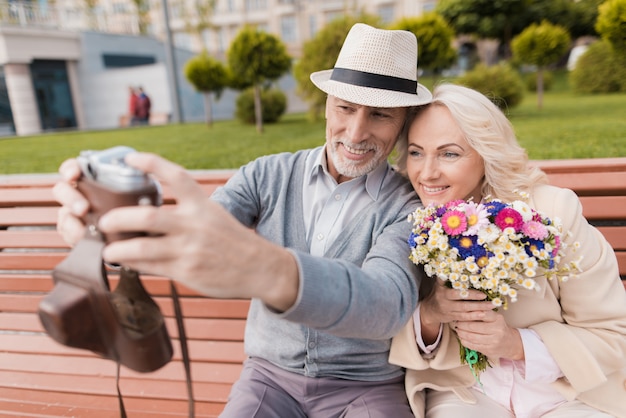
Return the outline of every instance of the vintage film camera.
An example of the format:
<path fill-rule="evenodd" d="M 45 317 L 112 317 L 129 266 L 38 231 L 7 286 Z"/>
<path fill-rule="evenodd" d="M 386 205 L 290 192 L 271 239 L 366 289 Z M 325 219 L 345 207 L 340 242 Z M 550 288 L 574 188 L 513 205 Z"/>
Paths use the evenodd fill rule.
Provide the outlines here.
<path fill-rule="evenodd" d="M 54 288 L 39 304 L 39 317 L 47 333 L 59 343 L 72 347 L 86 349 L 140 372 L 151 372 L 161 367 L 171 360 L 173 349 L 160 309 L 143 287 L 138 272 L 123 267 L 119 268 L 119 281 L 115 290 L 111 290 L 101 252 L 107 242 L 134 237 L 142 234 L 137 233 L 121 234 L 105 237 L 96 227 L 99 217 L 111 209 L 122 206 L 143 205 L 159 206 L 162 202 L 160 184 L 144 173 L 127 165 L 124 160 L 128 153 L 135 152 L 132 148 L 120 146 L 101 151 L 83 151 L 78 158 L 82 173 L 76 187 L 89 199 L 91 208 L 84 220 L 87 226 L 86 234 L 72 249 L 68 257 L 57 266 L 53 272 Z"/>

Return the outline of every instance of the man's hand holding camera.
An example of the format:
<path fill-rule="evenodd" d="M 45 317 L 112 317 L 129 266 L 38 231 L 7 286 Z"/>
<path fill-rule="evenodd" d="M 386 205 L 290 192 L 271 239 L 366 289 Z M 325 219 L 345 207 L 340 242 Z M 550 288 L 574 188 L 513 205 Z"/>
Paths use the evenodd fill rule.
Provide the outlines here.
<path fill-rule="evenodd" d="M 168 208 L 149 206 L 129 206 L 112 209 L 101 217 L 98 224 L 99 230 L 106 235 L 124 232 L 145 232 L 147 236 L 112 242 L 105 247 L 102 255 L 106 261 L 120 264 L 139 271 L 172 278 L 191 288 L 208 296 L 220 298 L 259 298 L 274 309 L 281 311 L 288 309 L 295 301 L 298 290 L 298 272 L 295 260 L 288 251 L 260 237 L 240 223 L 219 205 L 209 200 L 206 194 L 184 168 L 153 154 L 131 153 L 125 158 L 128 165 L 151 175 L 169 187 L 177 204 Z M 58 230 L 71 245 L 83 236 L 85 226 L 80 219 L 89 211 L 89 202 L 73 186 L 82 174 L 78 162 L 73 159 L 63 163 L 60 170 L 65 181 L 55 185 L 54 196 L 63 205 L 58 214 Z"/>

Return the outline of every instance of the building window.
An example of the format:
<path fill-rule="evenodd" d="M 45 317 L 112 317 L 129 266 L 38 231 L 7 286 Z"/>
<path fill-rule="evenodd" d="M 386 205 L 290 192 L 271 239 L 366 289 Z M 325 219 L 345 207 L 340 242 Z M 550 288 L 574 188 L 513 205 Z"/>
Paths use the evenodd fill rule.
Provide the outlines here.
<path fill-rule="evenodd" d="M 424 1 L 422 8 L 422 11 L 425 12 L 429 12 L 434 10 L 436 6 L 437 2 L 436 0 L 431 0 L 427 1 Z"/>
<path fill-rule="evenodd" d="M 381 5 L 378 9 L 378 13 L 380 17 L 383 24 L 389 24 L 393 22 L 394 20 L 394 5 L 392 4 L 388 4 L 386 5 Z"/>
<path fill-rule="evenodd" d="M 336 19 L 340 18 L 344 16 L 344 13 L 340 11 L 333 11 L 325 13 L 326 24 L 330 23 L 331 22 Z"/>
<path fill-rule="evenodd" d="M 179 48 L 184 49 L 191 51 L 192 49 L 192 37 L 189 33 L 181 32 L 176 32 L 173 37 L 173 41 L 175 46 Z"/>
<path fill-rule="evenodd" d="M 221 27 L 218 31 L 217 34 L 217 38 L 218 46 L 217 44 L 218 52 L 223 52 L 227 49 L 225 48 L 226 30 L 228 30 L 224 27 Z"/>
<path fill-rule="evenodd" d="M 105 68 L 119 68 L 153 64 L 157 61 L 154 56 L 138 55 L 107 54 L 106 54 L 102 54 L 103 63 Z"/>
<path fill-rule="evenodd" d="M 210 29 L 206 29 L 202 31 L 202 41 L 205 48 L 210 49 L 211 43 L 211 38 L 212 38 Z"/>
<path fill-rule="evenodd" d="M 293 43 L 297 41 L 297 27 L 296 20 L 295 16 L 291 15 L 286 15 L 281 18 L 281 37 L 283 41 L 289 43 Z"/>
<path fill-rule="evenodd" d="M 11 107 L 11 104 L 9 99 L 8 94 L 4 72 L 4 67 L 0 65 L 0 136 L 12 135 L 15 134 L 15 130 Z"/>
<path fill-rule="evenodd" d="M 112 5 L 113 13 L 116 14 L 125 14 L 129 12 L 129 10 L 128 3 L 120 2 L 114 2 Z"/>
<path fill-rule="evenodd" d="M 246 0 L 246 10 L 250 11 L 259 10 L 266 10 L 267 8 L 267 1 L 265 0 Z"/>
<path fill-rule="evenodd" d="M 309 18 L 309 37 L 312 38 L 315 36 L 318 30 L 317 25 L 317 19 L 315 15 L 310 15 Z"/>

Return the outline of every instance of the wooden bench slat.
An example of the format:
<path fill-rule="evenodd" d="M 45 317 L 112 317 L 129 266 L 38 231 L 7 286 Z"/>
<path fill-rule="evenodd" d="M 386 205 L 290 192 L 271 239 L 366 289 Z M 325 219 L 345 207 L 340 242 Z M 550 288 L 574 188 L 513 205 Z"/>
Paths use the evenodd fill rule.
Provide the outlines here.
<path fill-rule="evenodd" d="M 562 159 L 540 160 L 534 160 L 530 161 L 530 165 L 539 166 L 545 172 L 549 174 L 554 173 L 569 173 L 573 172 L 577 173 L 610 172 L 626 172 L 626 158 L 621 158 L 600 158 L 578 159 Z"/>
<path fill-rule="evenodd" d="M 51 206 L 56 207 L 59 205 L 54 198 L 50 187 L 34 187 L 30 188 L 4 188 L 0 200 L 0 206 L 5 208 L 26 206 L 27 207 Z M 170 204 L 174 202 L 175 198 L 171 189 L 166 184 L 162 188 L 162 196 L 163 204 Z M 209 195 L 218 188 L 222 184 L 216 183 L 200 183 L 201 188 Z"/>
<path fill-rule="evenodd" d="M 55 226 L 58 211 L 58 207 L 47 207 L 0 207 L 0 227 L 15 226 Z"/>
<path fill-rule="evenodd" d="M 17 371 L 18 372 L 0 370 L 0 387 L 11 385 L 4 382 L 13 382 L 14 386 L 33 389 L 60 392 L 74 392 L 78 386 L 82 393 L 97 395 L 116 395 L 115 377 L 104 376 L 70 375 L 63 379 L 58 378 L 56 374 L 36 373 Z M 160 399 L 187 400 L 187 391 L 184 381 L 162 381 L 142 379 L 135 379 L 130 376 L 120 380 L 120 389 L 125 399 L 132 397 Z M 195 381 L 193 384 L 194 398 L 200 401 L 211 402 L 225 402 L 230 390 L 230 383 L 208 383 Z"/>
<path fill-rule="evenodd" d="M 78 375 L 88 376 L 93 375 L 115 377 L 117 367 L 115 361 L 89 356 L 76 357 L 70 356 L 49 355 L 37 353 L 22 353 L 2 352 L 0 356 L 0 369 L 10 371 L 36 372 L 71 376 Z M 197 361 L 191 366 L 195 381 L 211 383 L 225 383 L 232 384 L 238 377 L 243 365 L 235 363 L 226 363 L 202 361 Z M 141 373 L 122 367 L 119 375 L 124 378 L 128 377 L 139 380 L 166 381 L 185 381 L 184 367 L 179 355 L 159 370 L 149 373 Z"/>
<path fill-rule="evenodd" d="M 53 288 L 53 282 L 50 273 L 26 273 L 22 272 L 16 273 L 5 273 L 0 273 L 0 290 L 7 291 L 48 292 Z M 141 279 L 144 286 L 151 295 L 164 296 L 171 297 L 170 279 L 156 276 L 146 275 L 142 275 Z M 192 296 L 199 297 L 198 293 L 176 282 L 177 293 L 182 297 Z M 116 273 L 109 271 L 108 278 L 113 290 L 117 285 L 117 278 Z"/>
<path fill-rule="evenodd" d="M 53 253 L 49 252 L 31 252 L 27 253 L 23 252 L 0 252 L 0 270 L 19 270 L 23 269 L 30 270 L 52 270 L 62 261 L 67 257 L 67 252 L 57 252 Z"/>
<path fill-rule="evenodd" d="M 609 242 L 615 251 L 626 251 L 626 226 L 600 226 L 598 228 Z"/>
<path fill-rule="evenodd" d="M 88 357 L 95 358 L 98 356 L 89 351 L 65 346 L 58 343 L 45 334 L 2 334 L 0 340 L 0 352 L 57 355 L 73 357 Z M 188 340 L 190 356 L 194 361 L 207 362 L 217 362 L 231 364 L 241 364 L 245 357 L 243 349 L 243 343 L 239 341 L 197 340 Z M 178 340 L 174 340 L 172 344 L 176 354 L 179 349 Z"/>
<path fill-rule="evenodd" d="M 626 183 L 626 171 L 623 172 L 617 172 L 609 174 L 600 172 L 596 173 L 587 173 L 583 176 L 578 173 L 555 173 L 549 175 L 550 183 L 556 186 L 570 188 L 574 183 L 576 186 L 575 191 L 580 196 L 626 195 L 626 190 L 623 188 Z"/>
<path fill-rule="evenodd" d="M 220 340 L 227 341 L 241 341 L 245 326 L 245 319 L 225 319 L 203 318 L 185 318 L 184 322 L 186 335 L 188 339 L 206 340 L 211 339 L 216 340 L 218 335 Z M 0 331 L 22 331 L 44 333 L 44 329 L 37 315 L 31 312 L 24 313 L 8 312 L 3 312 L 0 308 Z M 165 320 L 169 335 L 173 338 L 179 337 L 175 318 L 167 317 Z"/>
<path fill-rule="evenodd" d="M 583 206 L 583 214 L 592 224 L 594 220 L 623 220 L 626 213 L 626 196 L 581 196 L 580 200 Z"/>
<path fill-rule="evenodd" d="M 49 415 L 44 416 L 65 416 L 98 417 L 109 418 L 120 415 L 117 396 L 108 395 L 108 396 L 48 391 L 27 390 L 18 388 L 7 388 L 0 390 L 1 411 L 16 411 L 15 415 L 9 416 L 23 416 L 24 408 L 29 408 L 28 411 L 40 411 Z M 156 414 L 164 414 L 164 417 L 188 417 L 187 408 L 187 401 L 152 399 L 124 397 L 125 406 L 130 418 L 142 417 L 150 418 Z M 220 402 L 196 402 L 196 417 L 217 417 L 222 410 L 224 404 Z M 83 415 L 74 413 L 75 407 L 87 412 Z M 39 417 L 45 415 L 33 415 Z"/>
<path fill-rule="evenodd" d="M 38 230 L 30 229 L 28 230 L 0 230 L 0 250 L 6 248 L 42 248 L 69 249 L 68 245 L 57 231 L 52 229 L 48 230 Z"/>
<path fill-rule="evenodd" d="M 618 263 L 620 275 L 622 276 L 622 278 L 626 277 L 626 252 L 617 252 L 616 255 Z M 626 287 L 626 282 L 625 285 Z"/>
<path fill-rule="evenodd" d="M 186 318 L 210 318 L 233 319 L 245 319 L 248 311 L 249 301 L 245 300 L 224 300 L 205 298 L 186 298 L 180 298 L 181 308 Z M 22 293 L 0 292 L 0 310 L 4 312 L 13 312 L 18 313 L 22 312 L 31 313 L 37 312 L 38 306 L 45 293 L 38 294 Z M 173 317 L 174 313 L 171 299 L 162 297 L 155 297 L 154 300 L 159 306 L 164 316 L 169 317 Z"/>

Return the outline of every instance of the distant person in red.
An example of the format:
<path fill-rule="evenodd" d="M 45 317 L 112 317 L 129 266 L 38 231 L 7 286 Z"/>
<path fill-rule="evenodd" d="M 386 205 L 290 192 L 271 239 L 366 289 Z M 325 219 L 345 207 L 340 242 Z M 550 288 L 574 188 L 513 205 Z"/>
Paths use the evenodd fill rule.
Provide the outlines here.
<path fill-rule="evenodd" d="M 142 87 L 138 87 L 138 97 L 136 111 L 136 116 L 139 124 L 148 124 L 150 116 L 151 102 L 149 97 L 144 91 Z"/>
<path fill-rule="evenodd" d="M 138 108 L 139 96 L 135 88 L 129 85 L 129 98 L 128 119 L 130 125 L 134 125 L 138 123 L 137 112 Z"/>

